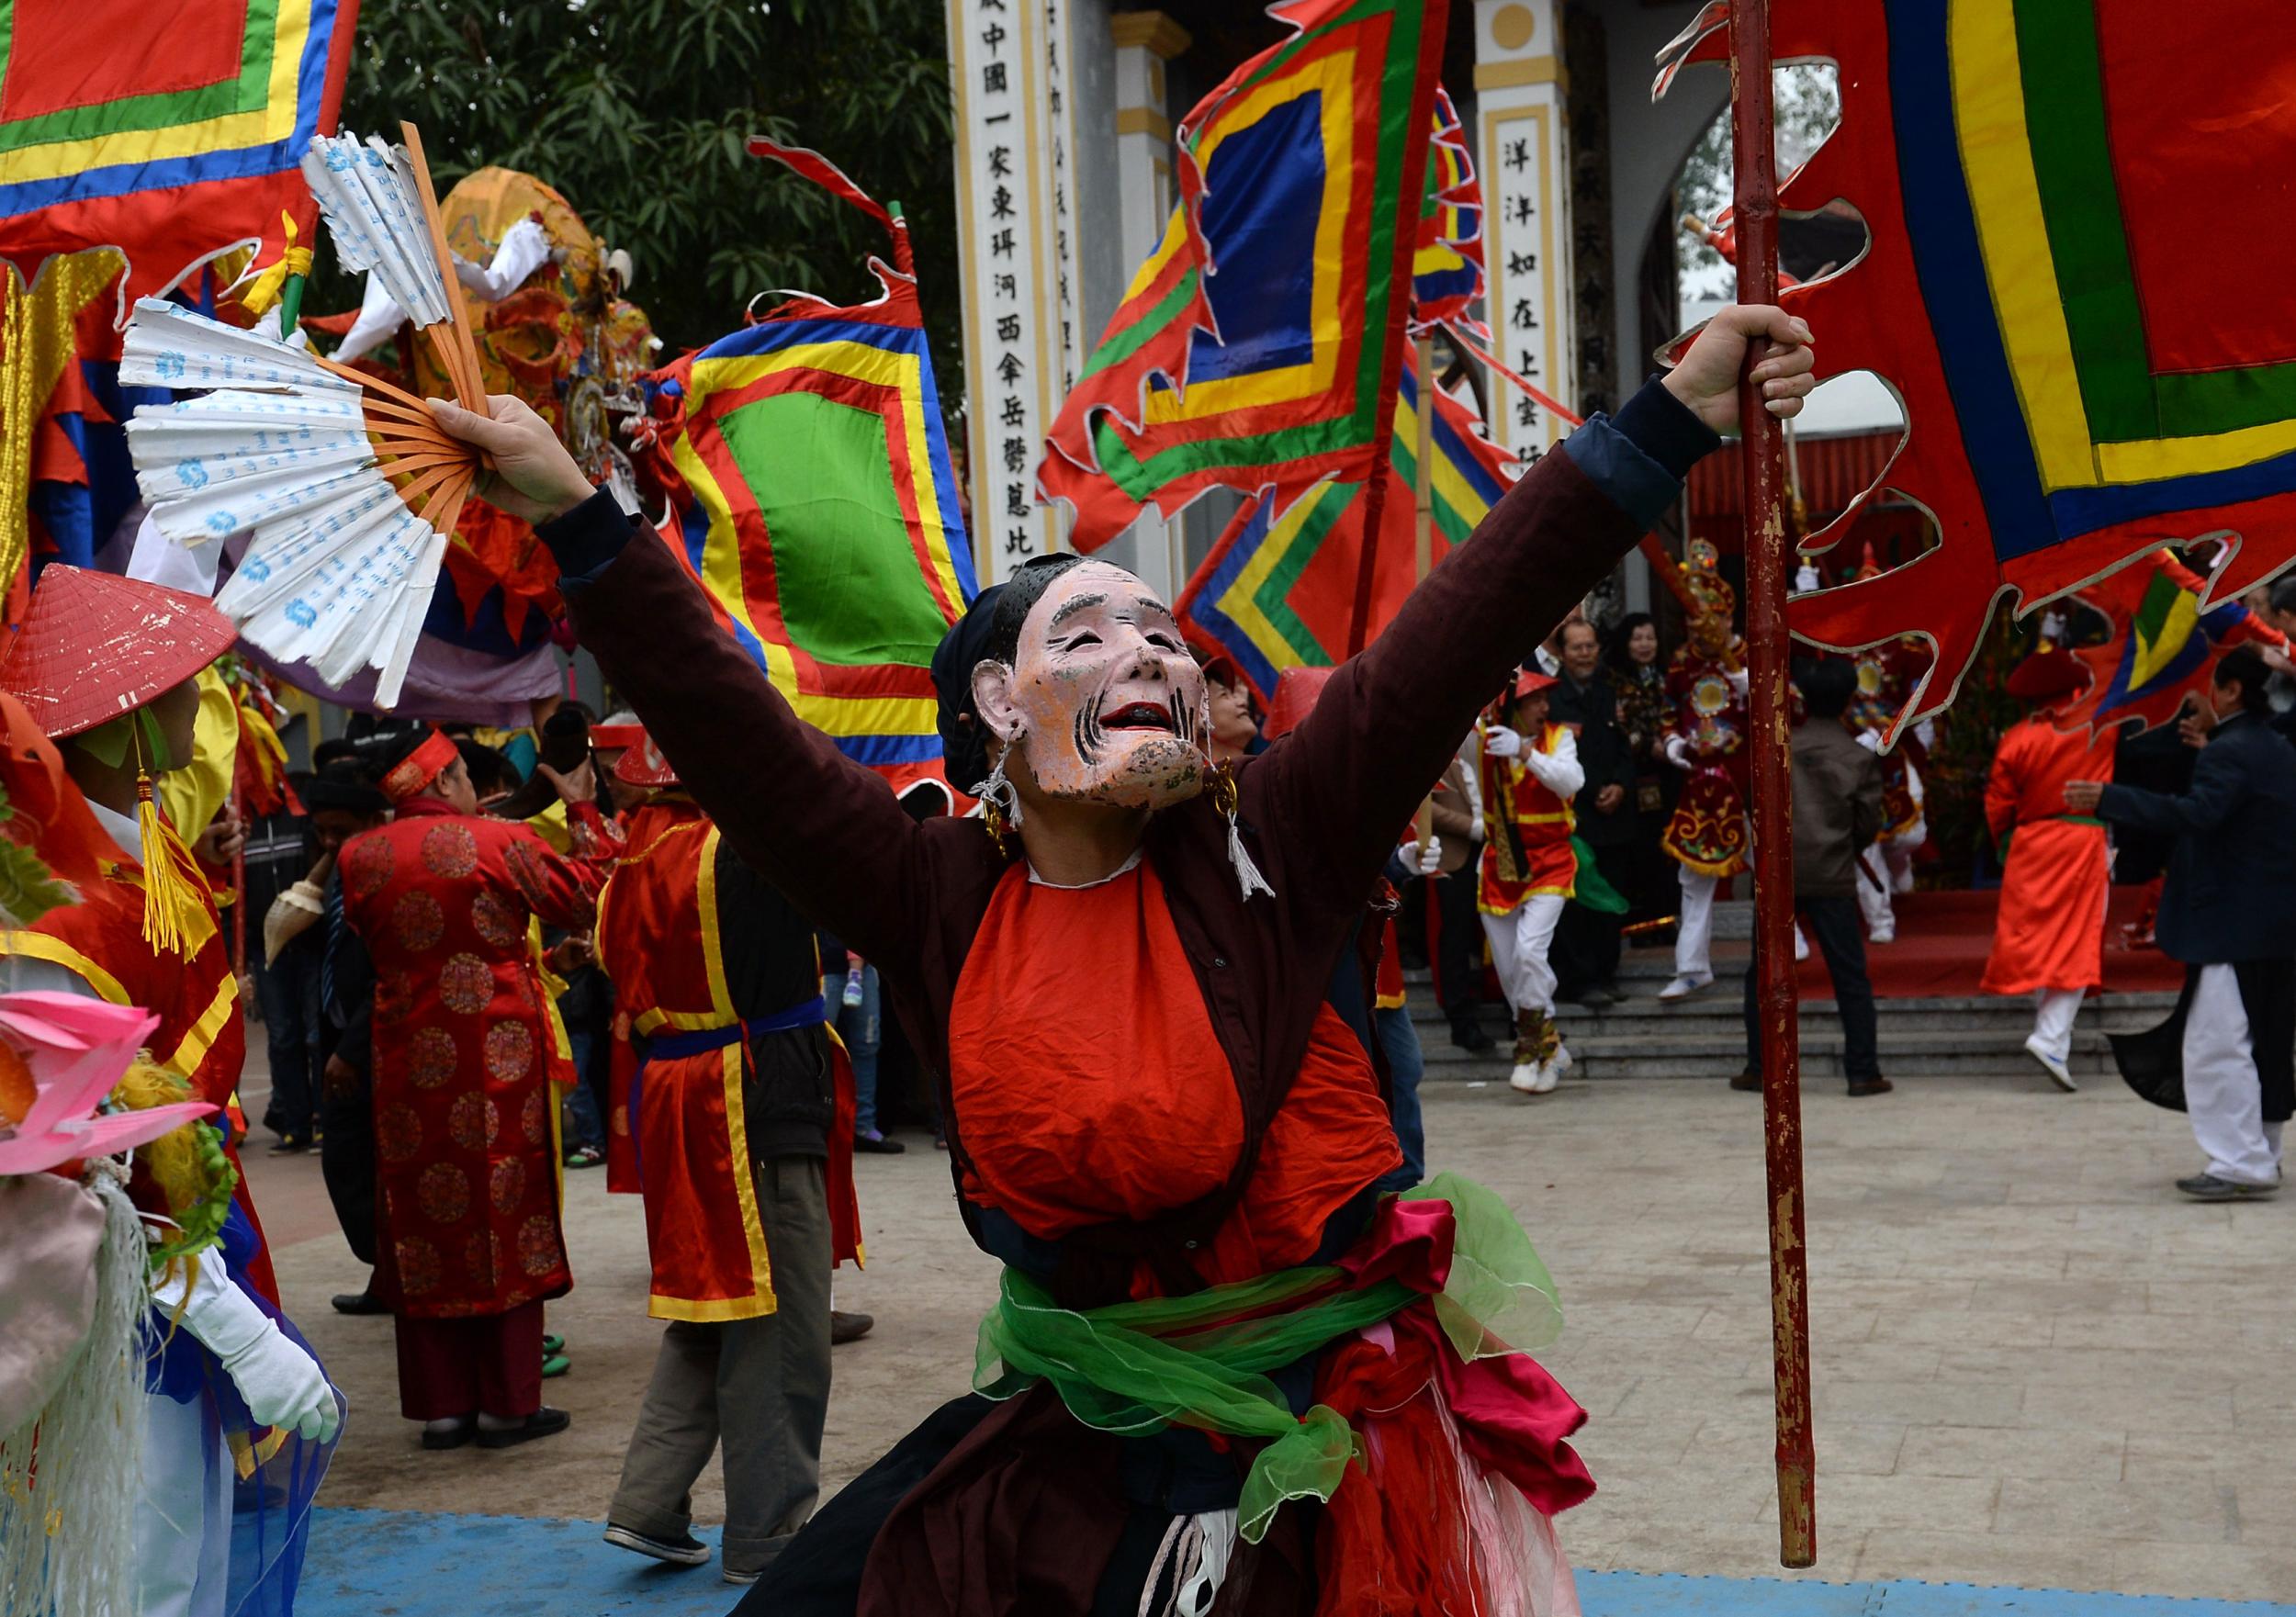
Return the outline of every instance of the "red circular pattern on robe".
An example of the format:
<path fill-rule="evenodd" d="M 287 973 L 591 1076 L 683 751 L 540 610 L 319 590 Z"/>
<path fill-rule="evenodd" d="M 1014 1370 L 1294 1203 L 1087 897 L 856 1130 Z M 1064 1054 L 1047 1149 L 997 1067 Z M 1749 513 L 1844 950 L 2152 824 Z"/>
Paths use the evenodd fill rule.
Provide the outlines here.
<path fill-rule="evenodd" d="M 525 1163 L 522 1158 L 511 1157 L 495 1162 L 490 1173 L 490 1191 L 491 1204 L 496 1212 L 506 1215 L 513 1211 L 524 1197 L 526 1184 Z"/>
<path fill-rule="evenodd" d="M 441 879 L 459 880 L 468 876 L 477 869 L 478 850 L 475 836 L 467 825 L 446 821 L 434 825 L 423 835 L 421 844 L 421 857 L 425 869 Z"/>
<path fill-rule="evenodd" d="M 378 981 L 375 994 L 373 1019 L 376 1026 L 392 1026 L 406 1020 L 414 1008 L 414 997 L 400 978 L 392 977 Z"/>
<path fill-rule="evenodd" d="M 477 1015 L 483 1012 L 494 994 L 495 982 L 489 964 L 475 954 L 464 952 L 453 956 L 442 969 L 439 980 L 439 1000 L 448 1011 L 462 1015 Z"/>
<path fill-rule="evenodd" d="M 424 1169 L 417 1183 L 417 1201 L 424 1216 L 435 1223 L 453 1224 L 460 1221 L 469 1210 L 470 1188 L 467 1175 L 460 1167 L 449 1162 L 436 1162 Z"/>
<path fill-rule="evenodd" d="M 482 1151 L 490 1145 L 500 1127 L 499 1110 L 491 1099 L 475 1093 L 467 1093 L 457 1097 L 450 1109 L 448 1122 L 449 1135 L 458 1148 L 472 1151 Z"/>
<path fill-rule="evenodd" d="M 530 1010 L 539 1008 L 540 1000 L 535 989 L 535 973 L 530 965 L 523 965 L 512 972 L 511 985 L 515 997 L 522 1005 Z"/>
<path fill-rule="evenodd" d="M 521 942 L 526 932 L 525 915 L 514 905 L 492 891 L 483 891 L 472 901 L 471 916 L 474 928 L 483 940 L 499 949 L 512 949 Z"/>
<path fill-rule="evenodd" d="M 345 865 L 345 880 L 351 897 L 364 899 L 379 891 L 389 880 L 395 863 L 390 843 L 382 837 L 370 835 L 361 838 L 352 849 Z"/>
<path fill-rule="evenodd" d="M 538 1145 L 544 1144 L 547 1137 L 547 1117 L 545 1095 L 538 1089 L 528 1095 L 522 1109 L 521 1125 L 524 1138 L 530 1144 Z"/>
<path fill-rule="evenodd" d="M 501 1238 L 494 1230 L 489 1229 L 474 1232 L 465 1243 L 464 1256 L 466 1266 L 473 1281 L 478 1286 L 490 1290 L 496 1286 L 501 1267 Z"/>
<path fill-rule="evenodd" d="M 420 1117 L 411 1106 L 400 1102 L 385 1107 L 376 1119 L 377 1151 L 383 1161 L 402 1164 L 412 1160 L 422 1149 L 423 1132 Z"/>
<path fill-rule="evenodd" d="M 534 1061 L 534 1039 L 531 1029 L 522 1023 L 504 1021 L 494 1024 L 486 1033 L 484 1044 L 484 1062 L 490 1077 L 501 1084 L 513 1084 L 525 1079 L 532 1071 Z"/>
<path fill-rule="evenodd" d="M 436 947 L 445 934 L 445 917 L 437 899 L 426 891 L 414 890 L 402 893 L 393 905 L 391 924 L 398 945 L 408 953 L 422 953 Z"/>
<path fill-rule="evenodd" d="M 409 1297 L 422 1296 L 436 1289 L 442 1278 L 443 1263 L 437 1249 L 431 1241 L 418 1237 L 399 1238 L 394 1246 L 401 1290 Z"/>
<path fill-rule="evenodd" d="M 521 1227 L 517 1238 L 521 1266 L 529 1276 L 538 1277 L 546 1275 L 558 1266 L 561 1257 L 558 1237 L 553 1219 L 547 1214 L 539 1214 L 527 1218 Z"/>
<path fill-rule="evenodd" d="M 441 1087 L 454 1078 L 460 1056 L 451 1031 L 440 1027 L 426 1026 L 416 1030 L 410 1039 L 408 1048 L 408 1074 L 410 1082 L 417 1088 L 430 1090 Z"/>

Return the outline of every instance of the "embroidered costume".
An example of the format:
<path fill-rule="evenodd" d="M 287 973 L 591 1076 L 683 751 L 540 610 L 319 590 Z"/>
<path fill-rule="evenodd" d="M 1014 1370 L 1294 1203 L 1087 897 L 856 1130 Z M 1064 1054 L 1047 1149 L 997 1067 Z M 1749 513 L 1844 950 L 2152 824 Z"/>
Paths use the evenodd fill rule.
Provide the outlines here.
<path fill-rule="evenodd" d="M 1750 842 L 1745 792 L 1750 725 L 1743 643 L 1731 629 L 1736 594 L 1716 570 L 1716 554 L 1709 542 L 1695 539 L 1689 544 L 1685 582 L 1696 607 L 1689 621 L 1689 637 L 1673 656 L 1665 681 L 1671 724 L 1663 747 L 1668 759 L 1687 773 L 1660 845 L 1676 862 L 1682 906 L 1676 948 L 1676 977 L 1660 997 L 1676 998 L 1711 982 L 1712 907 L 1719 882 L 1749 869 Z"/>
<path fill-rule="evenodd" d="M 1553 1018 L 1556 975 L 1548 958 L 1565 904 L 1576 893 L 1573 799 L 1585 782 L 1571 728 L 1545 721 L 1545 694 L 1557 681 L 1550 676 L 1528 670 L 1517 676 L 1500 714 L 1482 724 L 1481 792 L 1486 826 L 1479 871 L 1479 905 L 1496 971 L 1515 1019 L 1516 1038 L 1510 1084 L 1521 1093 L 1551 1092 L 1571 1061 Z M 1516 721 L 1521 703 L 1535 697 L 1535 721 Z M 1508 721 L 1530 724 L 1522 733 L 1508 727 Z"/>

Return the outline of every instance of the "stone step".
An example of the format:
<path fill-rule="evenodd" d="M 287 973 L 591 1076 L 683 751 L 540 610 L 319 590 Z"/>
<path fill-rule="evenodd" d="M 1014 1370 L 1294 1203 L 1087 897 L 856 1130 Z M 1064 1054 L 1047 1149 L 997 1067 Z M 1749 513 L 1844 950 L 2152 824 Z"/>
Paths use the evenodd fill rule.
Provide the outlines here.
<path fill-rule="evenodd" d="M 1674 1035 L 1651 1038 L 1568 1038 L 1574 1079 L 1600 1081 L 1616 1078 L 1718 1078 L 1739 1072 L 1747 1061 L 1742 1029 L 1729 1036 Z M 2044 1088 L 2048 1080 L 2022 1048 L 2022 1038 L 1974 1037 L 1959 1032 L 1918 1032 L 1896 1029 L 1884 1021 L 1879 1036 L 1880 1066 L 1890 1077 L 2030 1075 Z M 1469 1057 L 1443 1042 L 1444 1054 L 1423 1037 L 1428 1081 L 1504 1081 L 1510 1067 L 1504 1046 L 1484 1057 Z M 1842 1039 L 1838 1027 L 1806 1027 L 1798 1048 L 1805 1079 L 1840 1081 Z M 2102 1030 L 2086 1027 L 2076 1032 L 2067 1065 L 2082 1082 L 2114 1079 L 2109 1047 Z"/>
<path fill-rule="evenodd" d="M 1718 982 L 1713 988 L 1676 1002 L 1635 997 L 1602 1011 L 1568 1004 L 1558 1007 L 1557 1017 L 1568 1039 L 1588 1037 L 1737 1036 L 1742 1028 L 1742 989 L 1728 990 Z M 1882 1027 L 1953 1032 L 2020 1043 L 2032 1027 L 2032 1009 L 2030 1000 L 1997 996 L 1948 996 L 1920 999 L 1886 999 L 1876 1002 Z M 2123 1031 L 2156 1025 L 2174 1007 L 2175 994 L 2119 994 L 2085 1004 L 2076 1027 Z M 1406 1002 L 1433 1060 L 1437 1042 L 1448 1050 L 1448 1022 L 1424 991 Z M 1800 1008 L 1806 1028 L 1831 1024 L 1837 1014 L 1834 1001 L 1805 1000 Z M 1480 1019 L 1495 1038 L 1507 1033 L 1508 1024 L 1503 1006 L 1486 1005 Z"/>

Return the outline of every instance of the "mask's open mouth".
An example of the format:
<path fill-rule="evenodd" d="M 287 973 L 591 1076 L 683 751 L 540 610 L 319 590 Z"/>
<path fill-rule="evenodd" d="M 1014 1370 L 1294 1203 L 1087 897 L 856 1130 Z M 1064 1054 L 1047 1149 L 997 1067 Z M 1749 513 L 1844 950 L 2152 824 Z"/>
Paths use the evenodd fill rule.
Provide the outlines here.
<path fill-rule="evenodd" d="M 1105 731 L 1153 731 L 1175 735 L 1178 733 L 1177 719 L 1166 704 L 1143 701 L 1135 701 L 1105 713 L 1100 720 L 1100 728 Z"/>

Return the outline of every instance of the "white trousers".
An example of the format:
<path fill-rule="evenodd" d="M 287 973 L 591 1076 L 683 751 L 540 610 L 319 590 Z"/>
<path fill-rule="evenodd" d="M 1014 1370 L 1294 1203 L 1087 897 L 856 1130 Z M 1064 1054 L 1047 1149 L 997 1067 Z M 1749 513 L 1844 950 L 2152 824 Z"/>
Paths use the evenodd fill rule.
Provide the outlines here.
<path fill-rule="evenodd" d="M 2262 1121 L 2260 1081 L 2255 1062 L 2247 1018 L 2234 968 L 2228 964 L 2202 965 L 2189 1009 L 2182 1045 L 2185 1098 L 2196 1141 L 2208 1159 L 2208 1172 L 2219 1179 L 2247 1185 L 2267 1185 L 2278 1181 L 2282 1125 Z"/>
<path fill-rule="evenodd" d="M 1534 894 L 1504 916 L 1484 914 L 1481 918 L 1490 943 L 1494 970 L 1512 1010 L 1518 1013 L 1527 1008 L 1552 1013 L 1557 978 L 1549 964 L 1549 947 L 1567 900 L 1558 893 Z"/>
<path fill-rule="evenodd" d="M 1678 862 L 1678 874 L 1681 894 L 1675 967 L 1678 976 L 1704 976 L 1711 973 L 1710 955 L 1714 904 L 1718 883 L 1716 878 L 1699 873 Z"/>
<path fill-rule="evenodd" d="M 1895 925 L 1892 893 L 1887 887 L 1878 885 L 1862 870 L 1855 872 L 1855 892 L 1863 921 L 1870 936 L 1880 933 L 1894 934 Z M 1877 844 L 1865 854 L 1864 862 L 1887 880 L 1887 872 L 1883 852 L 1887 844 Z"/>
<path fill-rule="evenodd" d="M 159 1394 L 143 1397 L 146 1440 L 144 1484 L 135 1525 L 139 1617 L 218 1617 L 227 1610 L 232 1501 L 232 1470 L 229 1450 L 219 1434 L 205 1431 L 210 1416 L 204 1398 L 184 1405 Z"/>
<path fill-rule="evenodd" d="M 2076 1019 L 2085 995 L 2085 990 L 2044 988 L 2035 991 L 2035 1020 L 2032 1037 L 2034 1041 L 2059 1061 L 2068 1061 Z"/>

